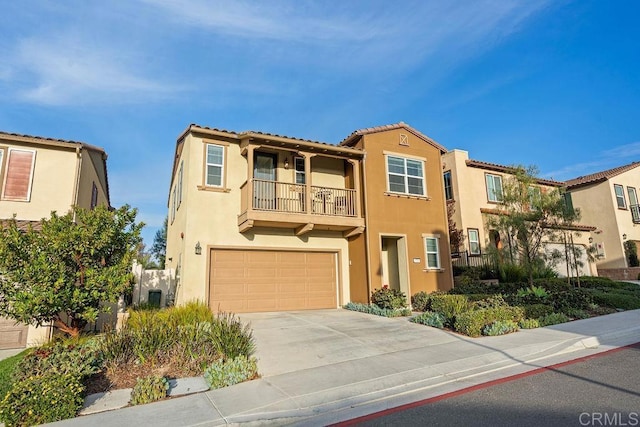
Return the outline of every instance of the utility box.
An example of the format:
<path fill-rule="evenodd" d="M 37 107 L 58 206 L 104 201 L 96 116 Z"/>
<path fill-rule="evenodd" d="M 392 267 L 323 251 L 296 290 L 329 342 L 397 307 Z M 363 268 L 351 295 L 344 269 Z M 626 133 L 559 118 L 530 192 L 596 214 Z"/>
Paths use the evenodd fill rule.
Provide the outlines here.
<path fill-rule="evenodd" d="M 162 290 L 149 290 L 148 293 L 148 304 L 151 306 L 160 308 L 161 303 Z"/>

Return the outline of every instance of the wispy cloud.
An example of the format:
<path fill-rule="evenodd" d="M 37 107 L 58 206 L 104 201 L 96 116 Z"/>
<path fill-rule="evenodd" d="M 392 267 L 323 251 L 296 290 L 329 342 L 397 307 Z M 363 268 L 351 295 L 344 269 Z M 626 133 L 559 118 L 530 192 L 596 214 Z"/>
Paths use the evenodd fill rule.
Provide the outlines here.
<path fill-rule="evenodd" d="M 633 142 L 602 151 L 596 155 L 597 160 L 573 164 L 567 166 L 560 169 L 543 174 L 544 177 L 551 178 L 558 180 L 566 180 L 608 169 L 624 165 L 625 164 L 640 160 L 640 142 Z"/>

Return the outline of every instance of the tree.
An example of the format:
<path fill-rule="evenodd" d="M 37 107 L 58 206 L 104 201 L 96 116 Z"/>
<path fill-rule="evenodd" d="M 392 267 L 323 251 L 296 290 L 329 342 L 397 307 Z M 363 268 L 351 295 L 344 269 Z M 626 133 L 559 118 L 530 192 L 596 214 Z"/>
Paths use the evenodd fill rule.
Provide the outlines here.
<path fill-rule="evenodd" d="M 77 208 L 62 216 L 53 211 L 51 217 L 41 221 L 41 230 L 37 231 L 30 227 L 27 231 L 21 231 L 17 226 L 15 218 L 0 228 L 0 315 L 7 316 L 21 322 L 40 326 L 52 322 L 54 327 L 71 336 L 77 336 L 87 323 L 96 321 L 99 313 L 106 310 L 104 303 L 117 301 L 119 297 L 133 286 L 133 276 L 131 270 L 143 224 L 135 222 L 137 211 L 126 205 L 116 210 L 101 206 L 91 210 Z"/>
<path fill-rule="evenodd" d="M 157 269 L 158 265 L 152 260 L 153 254 L 149 251 L 146 250 L 146 245 L 141 241 L 138 245 L 137 249 L 136 260 L 144 269 Z"/>
<path fill-rule="evenodd" d="M 447 214 L 450 244 L 451 252 L 455 253 L 459 252 L 462 245 L 464 241 L 465 236 L 462 230 L 457 228 L 457 225 L 452 216 L 455 214 L 455 203 L 452 201 L 447 201 Z"/>
<path fill-rule="evenodd" d="M 158 262 L 159 268 L 164 269 L 165 268 L 166 252 L 167 229 L 168 225 L 168 219 L 169 218 L 165 217 L 162 228 L 156 231 L 153 244 L 151 248 L 151 252 L 154 256 Z"/>
<path fill-rule="evenodd" d="M 533 276 L 537 267 L 544 264 L 544 258 L 543 243 L 551 241 L 557 241 L 567 228 L 580 219 L 579 211 L 568 207 L 565 201 L 563 190 L 555 188 L 549 190 L 541 189 L 537 184 L 537 169 L 533 166 L 526 168 L 522 166 L 514 166 L 509 170 L 510 176 L 504 180 L 502 192 L 502 203 L 497 206 L 498 213 L 488 218 L 487 224 L 510 237 L 510 249 L 527 274 L 530 284 L 533 284 Z"/>

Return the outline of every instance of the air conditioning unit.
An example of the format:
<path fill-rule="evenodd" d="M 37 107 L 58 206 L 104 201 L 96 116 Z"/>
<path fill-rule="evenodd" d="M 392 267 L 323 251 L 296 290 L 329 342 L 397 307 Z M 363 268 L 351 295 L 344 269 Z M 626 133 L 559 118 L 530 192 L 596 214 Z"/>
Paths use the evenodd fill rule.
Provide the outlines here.
<path fill-rule="evenodd" d="M 595 242 L 596 255 L 597 257 L 602 259 L 606 258 L 606 256 L 604 244 L 603 242 L 597 242 L 596 244 Z"/>

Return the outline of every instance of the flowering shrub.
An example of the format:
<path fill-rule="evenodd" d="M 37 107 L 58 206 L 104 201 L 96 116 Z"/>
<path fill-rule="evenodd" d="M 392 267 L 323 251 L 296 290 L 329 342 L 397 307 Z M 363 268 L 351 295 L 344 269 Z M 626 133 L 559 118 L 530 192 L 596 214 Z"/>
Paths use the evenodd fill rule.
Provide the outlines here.
<path fill-rule="evenodd" d="M 399 290 L 392 289 L 387 286 L 389 285 L 385 285 L 380 289 L 376 289 L 372 294 L 371 299 L 372 303 L 383 309 L 396 309 L 405 308 L 407 305 L 407 299 L 405 294 Z"/>

